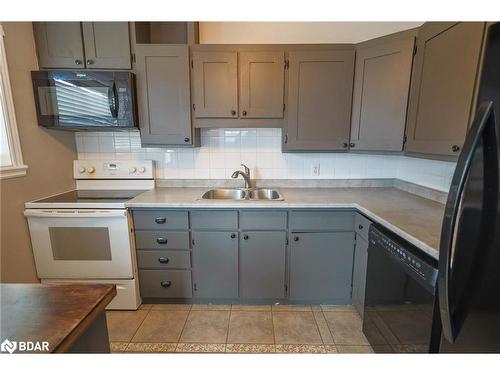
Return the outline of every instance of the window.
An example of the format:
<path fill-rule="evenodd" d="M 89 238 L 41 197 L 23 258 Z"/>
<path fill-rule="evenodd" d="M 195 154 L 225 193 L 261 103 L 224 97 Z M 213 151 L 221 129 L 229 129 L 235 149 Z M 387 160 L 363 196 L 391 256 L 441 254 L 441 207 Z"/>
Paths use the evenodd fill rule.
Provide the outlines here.
<path fill-rule="evenodd" d="M 10 178 L 25 175 L 27 167 L 23 162 L 16 121 L 14 107 L 9 78 L 7 62 L 4 43 L 5 34 L 2 26 L 0 23 L 0 157 L 0 178 Z"/>

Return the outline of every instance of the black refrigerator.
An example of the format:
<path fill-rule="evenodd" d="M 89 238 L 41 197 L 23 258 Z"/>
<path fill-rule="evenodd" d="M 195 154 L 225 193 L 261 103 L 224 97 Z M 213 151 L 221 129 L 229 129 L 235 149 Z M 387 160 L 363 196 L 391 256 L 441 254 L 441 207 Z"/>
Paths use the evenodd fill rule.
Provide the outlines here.
<path fill-rule="evenodd" d="M 500 353 L 500 141 L 500 22 L 490 26 L 486 43 L 478 99 L 479 106 L 475 118 L 466 138 L 452 181 L 444 215 L 440 247 L 437 298 L 441 328 L 440 353 Z"/>

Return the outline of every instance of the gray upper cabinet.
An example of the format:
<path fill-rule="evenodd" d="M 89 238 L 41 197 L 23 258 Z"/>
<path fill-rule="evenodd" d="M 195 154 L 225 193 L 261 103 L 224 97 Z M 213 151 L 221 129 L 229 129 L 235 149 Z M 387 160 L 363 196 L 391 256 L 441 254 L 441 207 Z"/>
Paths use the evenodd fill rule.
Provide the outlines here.
<path fill-rule="evenodd" d="M 414 67 L 409 107 L 406 152 L 443 155 L 457 155 L 463 143 L 473 113 L 478 70 L 485 24 L 472 22 L 461 22 L 457 23 L 427 23 L 422 26 L 418 35 L 417 50 Z"/>
<path fill-rule="evenodd" d="M 376 44 L 363 44 L 357 48 L 351 125 L 350 148 L 354 150 L 397 151 L 402 151 L 406 120 L 407 107 L 412 67 L 414 43 L 414 37 L 408 37 L 398 40 L 382 41 Z"/>
<path fill-rule="evenodd" d="M 238 118 L 238 95 L 237 52 L 207 51 L 193 51 L 193 76 L 194 102 L 195 106 L 194 113 L 197 118 Z"/>
<path fill-rule="evenodd" d="M 84 68 L 84 54 L 82 36 L 82 31 L 80 22 L 34 22 L 33 25 L 39 65 L 40 68 Z"/>
<path fill-rule="evenodd" d="M 241 234 L 240 241 L 239 277 L 240 283 L 240 298 L 255 299 L 283 299 L 285 296 L 285 264 L 286 232 L 272 231 L 268 232 L 262 231 L 246 231 Z"/>
<path fill-rule="evenodd" d="M 240 117 L 244 119 L 247 118 L 283 118 L 284 108 L 284 52 L 266 51 L 260 52 L 239 52 Z"/>
<path fill-rule="evenodd" d="M 191 145 L 193 142 L 191 122 L 189 80 L 189 67 L 188 46 L 148 45 L 137 45 L 135 49 L 136 59 L 134 70 L 137 77 L 137 91 L 141 136 L 141 143 L 148 145 Z"/>
<path fill-rule="evenodd" d="M 291 300 L 328 301 L 341 304 L 351 302 L 352 269 L 353 263 L 354 239 L 354 232 L 344 232 L 326 233 L 292 233 L 290 256 L 290 293 L 289 297 Z"/>
<path fill-rule="evenodd" d="M 129 27 L 127 22 L 83 22 L 82 26 L 85 51 L 85 61 L 87 68 L 96 69 L 131 69 L 131 55 L 130 48 Z"/>
<path fill-rule="evenodd" d="M 196 231 L 192 234 L 194 243 L 192 253 L 193 274 L 194 282 L 194 295 L 198 298 L 229 299 L 238 297 L 238 235 L 237 231 L 231 232 L 214 232 Z"/>
<path fill-rule="evenodd" d="M 128 22 L 34 22 L 33 27 L 40 68 L 68 68 L 109 69 L 131 69 L 130 58 L 131 58 Z"/>
<path fill-rule="evenodd" d="M 290 51 L 289 57 L 288 119 L 284 145 L 284 151 L 301 151 L 312 150 L 325 151 L 347 149 L 349 140 L 350 122 L 353 83 L 354 61 L 355 53 L 353 48 L 343 50 L 328 50 Z"/>

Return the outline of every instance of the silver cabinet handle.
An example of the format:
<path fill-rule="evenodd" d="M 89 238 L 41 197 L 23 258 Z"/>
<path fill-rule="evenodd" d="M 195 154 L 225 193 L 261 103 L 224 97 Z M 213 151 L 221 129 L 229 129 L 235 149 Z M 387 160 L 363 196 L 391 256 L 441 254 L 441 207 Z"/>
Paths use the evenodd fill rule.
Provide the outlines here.
<path fill-rule="evenodd" d="M 159 257 L 158 259 L 159 263 L 164 264 L 168 264 L 169 262 L 169 258 L 165 257 Z"/>
<path fill-rule="evenodd" d="M 167 288 L 171 287 L 172 283 L 171 281 L 163 281 L 160 283 L 163 288 Z"/>

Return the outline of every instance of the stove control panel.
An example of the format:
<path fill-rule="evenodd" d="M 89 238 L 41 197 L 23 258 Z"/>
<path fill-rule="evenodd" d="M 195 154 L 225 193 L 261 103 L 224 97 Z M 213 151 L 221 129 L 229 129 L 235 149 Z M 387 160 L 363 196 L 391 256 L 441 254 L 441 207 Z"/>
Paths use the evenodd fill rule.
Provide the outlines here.
<path fill-rule="evenodd" d="M 78 180 L 101 179 L 105 180 L 112 179 L 153 179 L 154 175 L 153 160 L 75 160 L 73 170 L 74 178 Z"/>

